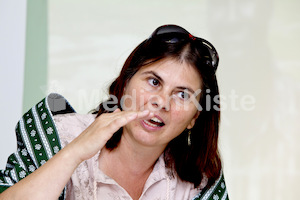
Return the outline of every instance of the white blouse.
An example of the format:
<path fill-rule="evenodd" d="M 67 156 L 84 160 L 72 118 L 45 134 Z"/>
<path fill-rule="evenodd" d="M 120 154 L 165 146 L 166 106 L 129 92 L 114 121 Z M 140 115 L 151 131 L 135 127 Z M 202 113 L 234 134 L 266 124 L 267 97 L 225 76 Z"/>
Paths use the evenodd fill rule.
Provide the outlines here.
<path fill-rule="evenodd" d="M 99 153 L 92 158 L 81 163 L 72 175 L 66 187 L 67 187 L 66 200 L 83 200 L 87 199 L 108 200 L 130 200 L 132 199 L 125 189 L 124 189 L 114 180 L 101 171 L 98 166 L 98 161 Z M 194 184 L 189 182 L 183 181 L 170 169 L 165 167 L 163 153 L 159 158 L 145 184 L 142 194 L 139 199 L 142 200 L 187 200 L 192 199 L 206 186 L 207 180 L 203 179 L 199 187 L 194 189 Z M 63 148 L 88 127 L 95 119 L 95 115 L 91 114 L 85 114 L 85 115 L 73 113 L 71 114 L 56 115 L 54 118 L 60 139 Z"/>

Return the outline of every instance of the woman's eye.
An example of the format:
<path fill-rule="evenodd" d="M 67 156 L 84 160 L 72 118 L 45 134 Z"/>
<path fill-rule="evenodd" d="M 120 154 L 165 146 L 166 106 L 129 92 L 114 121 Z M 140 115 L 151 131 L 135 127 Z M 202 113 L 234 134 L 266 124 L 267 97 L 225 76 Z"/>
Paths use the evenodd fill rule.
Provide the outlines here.
<path fill-rule="evenodd" d="M 154 78 L 150 78 L 148 81 L 150 85 L 154 86 L 158 86 L 159 84 L 159 80 L 158 80 Z"/>
<path fill-rule="evenodd" d="M 179 91 L 181 92 L 178 92 L 178 96 L 182 99 L 184 100 L 188 100 L 190 97 L 189 93 L 183 91 Z"/>

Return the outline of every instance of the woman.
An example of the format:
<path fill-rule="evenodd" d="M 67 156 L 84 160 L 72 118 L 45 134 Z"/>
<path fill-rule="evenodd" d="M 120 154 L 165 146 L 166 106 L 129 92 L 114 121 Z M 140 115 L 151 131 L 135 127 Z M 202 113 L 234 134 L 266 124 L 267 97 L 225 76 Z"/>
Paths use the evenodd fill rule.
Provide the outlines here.
<path fill-rule="evenodd" d="M 218 55 L 213 46 L 207 41 L 193 36 L 184 29 L 175 25 L 166 25 L 158 28 L 130 54 L 123 67 L 119 76 L 109 88 L 110 96 L 109 100 L 100 104 L 97 115 L 88 115 L 70 114 L 73 110 L 69 104 L 59 95 L 50 95 L 22 117 L 17 127 L 18 151 L 9 158 L 6 170 L 1 173 L 2 190 L 1 199 L 55 199 L 59 198 L 64 199 L 228 199 L 217 146 L 220 109 L 218 102 L 218 88 L 215 74 L 218 64 Z"/>

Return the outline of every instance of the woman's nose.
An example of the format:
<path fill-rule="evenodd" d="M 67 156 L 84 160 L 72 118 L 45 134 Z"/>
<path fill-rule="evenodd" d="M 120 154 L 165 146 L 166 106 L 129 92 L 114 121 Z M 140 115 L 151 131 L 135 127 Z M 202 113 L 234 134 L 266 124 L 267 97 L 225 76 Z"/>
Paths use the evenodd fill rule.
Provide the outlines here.
<path fill-rule="evenodd" d="M 152 108 L 156 109 L 157 110 L 164 110 L 169 111 L 170 107 L 170 103 L 169 100 L 170 100 L 169 95 L 165 94 L 167 93 L 161 92 L 157 94 L 150 97 L 150 101 L 149 101 L 151 104 Z"/>

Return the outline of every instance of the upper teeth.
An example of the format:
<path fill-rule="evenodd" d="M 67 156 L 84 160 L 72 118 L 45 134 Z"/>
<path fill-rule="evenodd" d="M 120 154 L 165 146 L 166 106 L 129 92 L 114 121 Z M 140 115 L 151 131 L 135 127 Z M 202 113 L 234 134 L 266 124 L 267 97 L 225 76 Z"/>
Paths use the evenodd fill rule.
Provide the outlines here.
<path fill-rule="evenodd" d="M 152 118 L 151 119 L 151 120 L 158 123 L 162 123 L 163 122 L 156 117 Z"/>

